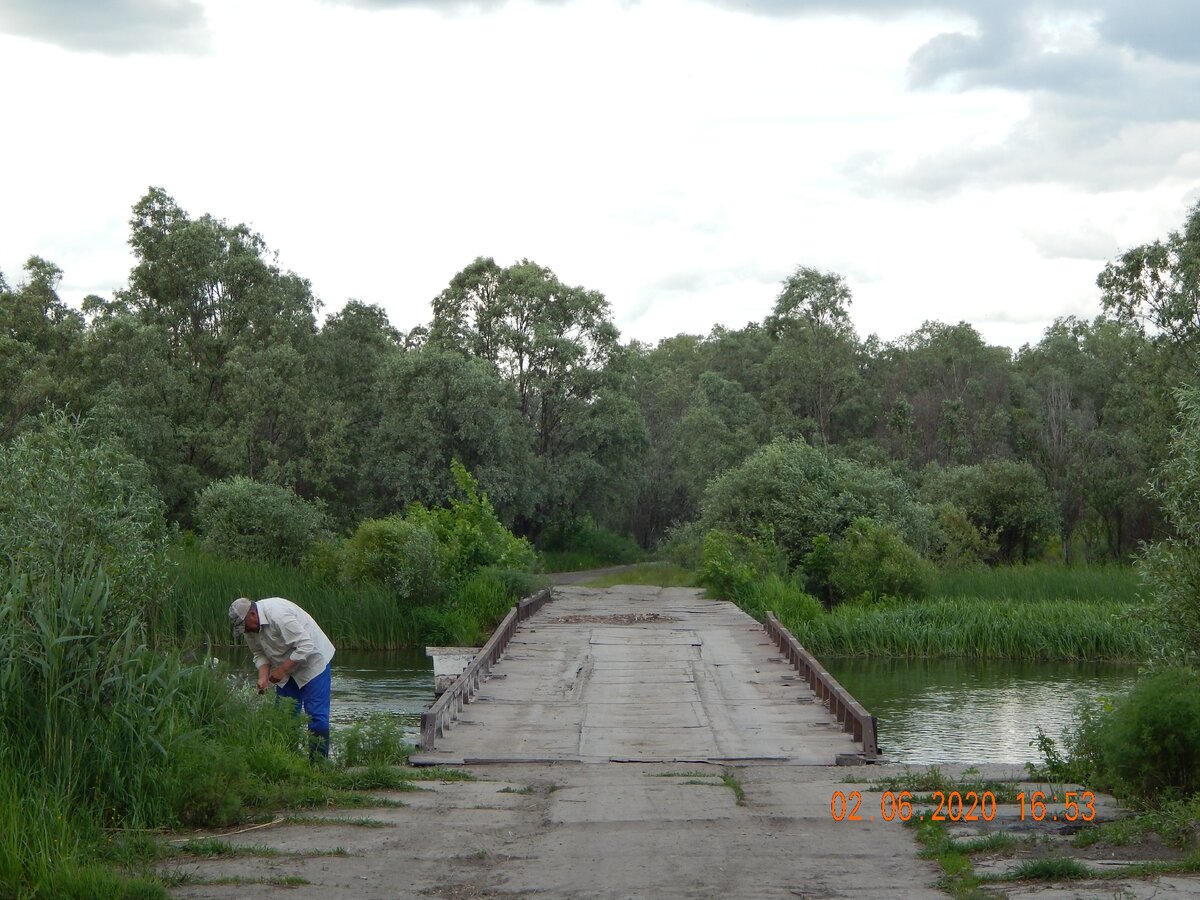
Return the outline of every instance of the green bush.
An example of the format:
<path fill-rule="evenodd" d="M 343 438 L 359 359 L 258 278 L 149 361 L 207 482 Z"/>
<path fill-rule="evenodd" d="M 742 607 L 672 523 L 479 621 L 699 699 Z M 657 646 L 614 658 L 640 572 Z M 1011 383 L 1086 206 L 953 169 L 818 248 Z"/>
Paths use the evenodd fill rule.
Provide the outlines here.
<path fill-rule="evenodd" d="M 1103 724 L 1101 732 L 1101 754 L 1106 769 L 1135 796 L 1153 803 L 1165 794 L 1191 795 L 1200 792 L 1200 673 L 1189 669 L 1163 670 L 1140 681 L 1129 694 L 1118 702 Z"/>
<path fill-rule="evenodd" d="M 536 552 L 526 539 L 516 537 L 504 527 L 497 517 L 486 493 L 479 491 L 477 482 L 456 459 L 451 466 L 456 483 L 466 499 L 449 498 L 447 507 L 428 508 L 416 503 L 410 505 L 405 516 L 406 521 L 423 529 L 434 536 L 439 546 L 443 576 L 447 585 L 459 584 L 483 567 L 531 570 L 536 562 Z"/>
<path fill-rule="evenodd" d="M 756 540 L 718 529 L 712 529 L 705 535 L 703 557 L 700 570 L 700 582 L 718 596 L 733 600 L 739 600 L 750 593 L 757 582 L 769 575 L 781 575 L 786 572 L 786 562 L 780 549 L 768 541 Z"/>
<path fill-rule="evenodd" d="M 694 572 L 700 570 L 703 560 L 703 550 L 706 531 L 698 520 L 670 527 L 658 547 L 658 554 L 681 567 Z"/>
<path fill-rule="evenodd" d="M 943 502 L 936 507 L 930 553 L 931 559 L 941 569 L 961 570 L 974 568 L 996 559 L 1000 550 L 996 537 L 985 528 L 977 527 L 964 510 L 949 502 Z"/>
<path fill-rule="evenodd" d="M 314 543 L 329 537 L 328 521 L 322 507 L 301 498 L 288 488 L 256 481 L 242 475 L 211 483 L 199 496 L 195 511 L 196 524 L 207 546 L 215 552 L 230 557 L 297 564 Z"/>
<path fill-rule="evenodd" d="M 439 599 L 446 592 L 443 553 L 434 534 L 419 524 L 394 516 L 389 518 L 364 521 L 347 541 L 344 549 L 342 575 L 348 581 L 374 581 L 389 587 L 402 602 L 424 603 Z"/>
<path fill-rule="evenodd" d="M 835 594 L 842 600 L 867 595 L 873 600 L 886 596 L 917 599 L 927 595 L 936 574 L 936 568 L 907 545 L 894 527 L 860 517 L 851 525 L 831 548 L 832 563 L 829 573 L 829 580 Z"/>
<path fill-rule="evenodd" d="M 532 596 L 550 584 L 549 580 L 543 575 L 539 575 L 524 571 L 487 567 L 480 570 L 477 574 L 491 579 L 502 585 L 509 598 L 513 600 L 520 600 Z"/>
<path fill-rule="evenodd" d="M 0 560 L 8 560 L 32 580 L 56 579 L 61 575 L 100 567 L 109 578 L 106 612 L 120 628 L 139 607 L 161 601 L 167 592 L 169 566 L 166 556 L 167 529 L 162 503 L 155 494 L 146 467 L 113 443 L 91 439 L 86 423 L 73 420 L 60 412 L 43 416 L 36 429 L 22 434 L 6 446 L 0 446 Z"/>
<path fill-rule="evenodd" d="M 983 537 L 995 539 L 1000 560 L 1006 562 L 1035 559 L 1040 555 L 1047 538 L 1058 531 L 1058 517 L 1050 491 L 1041 475 L 1028 461 L 994 460 L 983 464 L 943 469 L 932 465 L 926 470 L 922 496 L 926 501 L 936 504 L 948 502 L 962 510 Z"/>

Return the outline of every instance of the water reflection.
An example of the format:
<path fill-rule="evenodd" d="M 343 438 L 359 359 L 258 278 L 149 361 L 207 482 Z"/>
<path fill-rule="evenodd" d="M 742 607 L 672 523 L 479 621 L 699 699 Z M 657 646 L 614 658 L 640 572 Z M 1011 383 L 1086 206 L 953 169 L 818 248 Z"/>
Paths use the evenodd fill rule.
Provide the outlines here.
<path fill-rule="evenodd" d="M 964 763 L 987 762 L 1022 763 L 1040 759 L 1033 743 L 1038 726 L 1057 741 L 1073 722 L 1080 701 L 1123 694 L 1133 685 L 1136 667 L 1111 664 L 1058 663 L 955 660 L 881 660 L 833 658 L 823 661 L 829 670 L 879 721 L 880 743 L 887 758 L 910 763 Z"/>
<path fill-rule="evenodd" d="M 432 663 L 422 649 L 403 651 L 338 651 L 333 662 L 331 700 L 331 721 L 334 726 L 360 721 L 373 713 L 390 713 L 399 717 L 410 742 L 419 734 L 420 713 L 433 699 L 433 676 Z"/>

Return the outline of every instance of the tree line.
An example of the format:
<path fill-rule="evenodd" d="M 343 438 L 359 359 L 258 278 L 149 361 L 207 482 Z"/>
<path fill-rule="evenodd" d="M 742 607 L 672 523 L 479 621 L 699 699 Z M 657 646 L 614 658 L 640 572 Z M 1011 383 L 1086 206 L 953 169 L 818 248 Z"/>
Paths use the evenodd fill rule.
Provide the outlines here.
<path fill-rule="evenodd" d="M 145 463 L 173 521 L 191 528 L 199 495 L 212 483 L 238 476 L 285 487 L 320 505 L 342 529 L 402 511 L 413 501 L 433 506 L 454 492 L 453 461 L 472 473 L 504 524 L 535 540 L 549 529 L 589 519 L 652 548 L 674 528 L 702 517 L 710 484 L 781 444 L 801 442 L 832 460 L 952 507 L 989 541 L 981 552 L 993 560 L 1023 559 L 1055 551 L 1068 558 L 1119 559 L 1170 528 L 1143 489 L 1168 456 L 1177 403 L 1173 388 L 1194 383 L 1200 332 L 1200 206 L 1192 209 L 1181 230 L 1111 261 L 1096 279 L 1103 312 L 1093 319 L 1063 318 L 1018 352 L 988 344 L 970 323 L 927 322 L 895 342 L 858 334 L 850 318 L 852 294 L 843 276 L 800 265 L 784 282 L 770 315 L 743 328 L 677 335 L 652 345 L 622 340 L 603 293 L 563 283 L 550 269 L 526 259 L 505 267 L 486 257 L 470 262 L 433 301 L 430 321 L 402 330 L 377 306 L 353 300 L 325 318 L 309 281 L 280 267 L 262 236 L 209 215 L 192 217 L 158 187 L 133 206 L 129 241 L 136 260 L 125 288 L 72 309 L 56 292 L 63 273 L 52 262 L 32 256 L 15 285 L 0 275 L 0 442 L 31 428 L 47 405 L 79 413 Z"/>

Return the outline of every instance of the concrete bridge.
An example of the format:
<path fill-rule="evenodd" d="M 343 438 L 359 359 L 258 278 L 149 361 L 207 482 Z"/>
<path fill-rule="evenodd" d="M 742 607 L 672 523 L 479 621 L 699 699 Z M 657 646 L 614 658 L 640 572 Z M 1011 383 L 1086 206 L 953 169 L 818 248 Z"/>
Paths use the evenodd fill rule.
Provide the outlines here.
<path fill-rule="evenodd" d="M 423 750 L 413 762 L 464 765 L 474 781 L 422 781 L 421 790 L 396 795 L 397 806 L 369 811 L 371 821 L 387 827 L 355 828 L 340 811 L 324 812 L 325 824 L 282 824 L 232 838 L 290 852 L 280 858 L 195 861 L 188 874 L 213 879 L 301 876 L 306 884 L 196 883 L 173 889 L 179 900 L 393 900 L 397 898 L 596 900 L 711 898 L 746 900 L 939 898 L 936 866 L 918 857 L 911 830 L 871 815 L 853 823 L 835 820 L 830 809 L 834 793 L 862 789 L 864 809 L 880 809 L 880 795 L 864 784 L 846 784 L 848 774 L 865 781 L 878 770 L 832 766 L 874 748 L 873 721 L 834 686 L 776 630 L 773 634 L 729 603 L 707 600 L 698 591 L 650 587 L 554 588 L 554 599 L 529 598 L 508 616 L 458 681 L 423 717 Z M 296 856 L 296 851 L 352 847 L 346 857 Z"/>
<path fill-rule="evenodd" d="M 874 720 L 775 622 L 765 628 L 730 602 L 705 599 L 694 589 L 625 586 L 607 589 L 555 586 L 552 602 L 529 604 L 498 629 L 491 646 L 481 652 L 454 696 L 442 698 L 423 721 L 423 752 L 412 760 L 419 764 L 465 764 L 553 762 L 679 762 L 829 765 L 875 756 Z"/>

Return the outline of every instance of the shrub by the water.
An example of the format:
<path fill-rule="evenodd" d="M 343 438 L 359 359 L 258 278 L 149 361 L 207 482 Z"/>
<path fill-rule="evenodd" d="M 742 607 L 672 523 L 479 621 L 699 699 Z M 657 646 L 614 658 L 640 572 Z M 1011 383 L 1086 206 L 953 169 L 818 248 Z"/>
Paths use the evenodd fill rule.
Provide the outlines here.
<path fill-rule="evenodd" d="M 446 587 L 442 554 L 436 536 L 422 525 L 394 516 L 389 518 L 364 521 L 347 541 L 342 559 L 342 575 L 347 582 L 373 581 L 387 586 L 403 604 L 431 602 L 444 594 Z"/>
<path fill-rule="evenodd" d="M 921 598 L 928 593 L 936 573 L 935 567 L 907 545 L 895 527 L 859 517 L 831 547 L 830 585 L 842 600 L 866 595 L 872 599 L 888 596 L 912 599 Z"/>
<path fill-rule="evenodd" d="M 700 579 L 702 584 L 718 596 L 737 601 L 750 593 L 758 581 L 769 575 L 781 575 L 787 572 L 787 565 L 781 550 L 772 541 L 758 540 L 720 529 L 710 529 L 704 537 Z"/>
<path fill-rule="evenodd" d="M 784 549 L 791 566 L 800 566 L 819 535 L 839 536 L 856 518 L 865 517 L 894 526 L 909 544 L 923 550 L 931 538 L 932 509 L 917 502 L 904 482 L 889 471 L 834 456 L 800 441 L 778 441 L 761 448 L 740 464 L 712 480 L 705 492 L 700 519 L 706 528 L 717 528 L 755 538 L 769 529 L 772 541 Z"/>
<path fill-rule="evenodd" d="M 327 518 L 320 505 L 302 499 L 290 489 L 240 476 L 211 483 L 199 496 L 195 511 L 196 524 L 208 548 L 223 555 L 238 558 L 295 563 L 299 562 L 314 543 L 330 536 Z"/>
<path fill-rule="evenodd" d="M 519 570 L 533 569 L 537 554 L 527 540 L 515 536 L 500 522 L 486 493 L 479 490 L 478 483 L 456 459 L 451 465 L 453 476 L 464 499 L 450 496 L 445 507 L 427 507 L 413 503 L 406 511 L 405 520 L 430 532 L 437 539 L 445 583 L 456 585 L 483 567 Z"/>
<path fill-rule="evenodd" d="M 1118 702 L 1104 722 L 1100 734 L 1102 760 L 1113 776 L 1136 796 L 1152 800 L 1164 794 L 1191 795 L 1200 792 L 1200 673 L 1187 669 L 1173 669 L 1159 672 L 1140 681 L 1129 694 Z"/>

